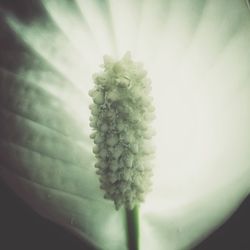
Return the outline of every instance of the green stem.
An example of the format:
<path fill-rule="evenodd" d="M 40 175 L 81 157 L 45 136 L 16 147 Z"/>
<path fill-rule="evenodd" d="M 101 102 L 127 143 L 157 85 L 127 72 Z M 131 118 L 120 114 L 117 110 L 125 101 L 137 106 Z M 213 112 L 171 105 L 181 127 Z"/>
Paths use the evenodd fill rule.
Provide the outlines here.
<path fill-rule="evenodd" d="M 132 210 L 126 209 L 125 213 L 126 213 L 127 234 L 127 241 L 128 249 L 131 250 L 139 250 L 139 209 L 140 208 L 136 207 Z"/>

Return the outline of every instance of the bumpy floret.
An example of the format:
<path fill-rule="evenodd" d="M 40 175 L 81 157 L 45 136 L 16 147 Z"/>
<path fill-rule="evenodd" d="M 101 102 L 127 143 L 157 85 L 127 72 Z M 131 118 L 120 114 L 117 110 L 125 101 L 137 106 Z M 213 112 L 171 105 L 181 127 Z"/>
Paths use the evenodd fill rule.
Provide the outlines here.
<path fill-rule="evenodd" d="M 90 105 L 91 114 L 90 121 L 90 125 L 93 129 L 91 136 L 95 144 L 93 151 L 96 157 L 97 161 L 95 165 L 97 169 L 97 174 L 100 175 L 100 186 L 105 192 L 104 198 L 113 200 L 117 209 L 124 205 L 127 209 L 132 209 L 140 202 L 144 200 L 145 193 L 148 192 L 151 186 L 150 179 L 152 172 L 151 161 L 154 151 L 151 143 L 151 139 L 154 133 L 150 125 L 150 123 L 154 117 L 154 108 L 152 104 L 152 98 L 149 94 L 151 89 L 151 83 L 143 69 L 141 64 L 133 62 L 128 52 L 121 60 L 116 62 L 110 57 L 104 55 L 104 71 L 93 76 L 95 85 L 89 93 L 94 102 Z"/>

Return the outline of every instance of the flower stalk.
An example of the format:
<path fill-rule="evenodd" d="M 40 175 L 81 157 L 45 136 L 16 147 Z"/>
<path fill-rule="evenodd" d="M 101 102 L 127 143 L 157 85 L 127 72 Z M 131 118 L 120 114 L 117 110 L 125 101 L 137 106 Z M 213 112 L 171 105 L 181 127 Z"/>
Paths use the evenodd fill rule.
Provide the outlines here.
<path fill-rule="evenodd" d="M 127 233 L 127 240 L 128 250 L 139 250 L 139 207 L 137 206 L 135 206 L 132 210 L 126 209 L 126 215 Z"/>

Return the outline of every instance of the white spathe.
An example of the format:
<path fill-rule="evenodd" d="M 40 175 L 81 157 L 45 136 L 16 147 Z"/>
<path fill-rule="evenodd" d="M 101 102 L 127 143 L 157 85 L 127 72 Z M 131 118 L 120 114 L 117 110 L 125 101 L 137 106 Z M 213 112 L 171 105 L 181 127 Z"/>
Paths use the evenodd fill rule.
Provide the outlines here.
<path fill-rule="evenodd" d="M 131 51 L 133 57 L 138 61 L 142 61 L 152 81 L 153 92 L 157 118 L 154 123 L 157 133 L 155 140 L 156 156 L 152 192 L 146 197 L 146 201 L 141 207 L 140 225 L 141 229 L 140 245 L 142 250 L 181 250 L 194 244 L 225 220 L 249 193 L 250 177 L 250 128 L 250 58 L 249 42 L 250 38 L 250 14 L 244 1 L 226 0 L 147 0 L 143 1 L 123 0 L 97 1 L 92 0 L 58 1 L 47 0 L 42 2 L 50 18 L 44 17 L 29 25 L 20 22 L 11 16 L 6 16 L 6 20 L 19 37 L 34 51 L 24 63 L 26 68 L 19 71 L 18 75 L 1 70 L 1 87 L 5 92 L 0 115 L 4 122 L 1 126 L 1 152 L 5 153 L 0 159 L 2 178 L 39 213 L 93 241 L 98 245 L 110 250 L 125 249 L 125 231 L 121 213 L 114 210 L 112 204 L 102 198 L 95 175 L 94 159 L 91 153 L 92 144 L 88 136 L 90 132 L 88 125 L 90 99 L 86 95 L 93 85 L 92 74 L 97 71 L 105 53 L 119 58 L 127 51 Z M 13 92 L 20 101 L 10 105 L 6 96 L 12 96 Z M 36 58 L 42 58 L 44 64 L 35 64 Z"/>

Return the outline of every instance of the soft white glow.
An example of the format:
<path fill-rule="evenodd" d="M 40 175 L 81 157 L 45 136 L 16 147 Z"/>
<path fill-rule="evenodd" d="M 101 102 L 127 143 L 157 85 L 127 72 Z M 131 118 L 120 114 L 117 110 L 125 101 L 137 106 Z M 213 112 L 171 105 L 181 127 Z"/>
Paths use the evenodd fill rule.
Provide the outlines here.
<path fill-rule="evenodd" d="M 153 190 L 142 207 L 143 227 L 146 234 L 152 235 L 152 214 L 163 214 L 167 224 L 171 217 L 178 218 L 173 223 L 184 224 L 186 237 L 181 243 L 172 245 L 171 240 L 176 240 L 177 236 L 170 240 L 169 246 L 175 249 L 198 239 L 203 232 L 211 229 L 233 210 L 249 190 L 250 116 L 249 117 L 250 91 L 248 83 L 250 75 L 249 44 L 250 36 L 247 13 L 241 2 L 226 1 L 155 1 L 151 0 L 141 1 L 121 1 L 113 0 L 100 2 L 91 0 L 76 0 L 77 14 L 65 0 L 59 2 L 46 0 L 43 4 L 54 23 L 50 26 L 44 19 L 29 25 L 25 25 L 10 17 L 8 19 L 9 24 L 36 54 L 44 59 L 64 80 L 59 88 L 52 83 L 59 81 L 45 70 L 35 81 L 35 75 L 27 74 L 26 79 L 38 84 L 57 97 L 65 101 L 65 109 L 73 113 L 80 124 L 85 124 L 84 128 L 88 134 L 89 129 L 86 125 L 89 115 L 87 94 L 93 83 L 91 76 L 98 68 L 104 54 L 110 54 L 118 57 L 130 50 L 135 59 L 143 62 L 152 80 L 153 92 L 157 118 L 155 124 L 157 134 L 155 140 L 157 149 Z M 203 228 L 205 217 L 194 220 L 198 208 L 209 214 L 217 215 Z M 218 203 L 218 197 L 225 197 L 225 205 L 220 209 L 210 208 L 205 200 Z M 196 233 L 188 233 L 188 225 L 193 225 Z M 146 237 L 142 236 L 145 247 L 147 243 Z M 235 192 L 232 198 L 228 192 Z M 230 186 L 236 185 L 237 189 Z"/>

